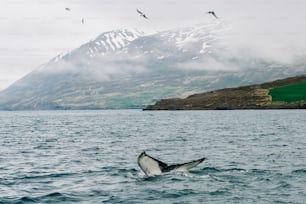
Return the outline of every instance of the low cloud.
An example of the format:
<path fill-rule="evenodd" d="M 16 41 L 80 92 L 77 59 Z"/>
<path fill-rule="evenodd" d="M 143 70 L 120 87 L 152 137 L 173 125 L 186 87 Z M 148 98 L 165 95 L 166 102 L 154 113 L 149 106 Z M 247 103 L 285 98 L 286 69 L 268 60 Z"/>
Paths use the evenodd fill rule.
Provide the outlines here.
<path fill-rule="evenodd" d="M 81 54 L 77 54 L 67 59 L 67 55 L 61 58 L 57 59 L 57 56 L 53 59 L 47 64 L 40 67 L 36 72 L 40 72 L 46 74 L 81 74 L 86 77 L 86 76 L 98 81 L 110 80 L 115 77 L 125 76 L 142 72 L 146 71 L 146 65 L 150 60 L 146 57 L 138 57 L 134 54 L 116 54 L 112 53 L 104 55 L 98 55 L 91 58 L 83 53 Z"/>
<path fill-rule="evenodd" d="M 238 66 L 233 63 L 228 62 L 230 61 L 220 61 L 214 58 L 210 57 L 204 57 L 206 58 L 190 60 L 189 61 L 176 64 L 174 66 L 178 68 L 178 69 L 192 71 L 216 71 L 234 71 L 238 70 Z"/>

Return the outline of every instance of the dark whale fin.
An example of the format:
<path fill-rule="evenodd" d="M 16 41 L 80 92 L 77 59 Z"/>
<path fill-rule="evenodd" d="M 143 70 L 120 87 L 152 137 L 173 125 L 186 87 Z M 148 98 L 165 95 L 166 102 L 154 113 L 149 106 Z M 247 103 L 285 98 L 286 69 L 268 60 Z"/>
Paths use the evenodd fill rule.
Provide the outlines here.
<path fill-rule="evenodd" d="M 173 170 L 176 171 L 187 171 L 192 168 L 203 162 L 206 159 L 204 158 L 181 164 L 179 164 L 169 165 L 163 162 L 148 155 L 144 152 L 143 152 L 139 155 L 138 160 L 138 164 L 142 170 L 146 175 L 159 175 L 164 172 L 168 172 Z"/>

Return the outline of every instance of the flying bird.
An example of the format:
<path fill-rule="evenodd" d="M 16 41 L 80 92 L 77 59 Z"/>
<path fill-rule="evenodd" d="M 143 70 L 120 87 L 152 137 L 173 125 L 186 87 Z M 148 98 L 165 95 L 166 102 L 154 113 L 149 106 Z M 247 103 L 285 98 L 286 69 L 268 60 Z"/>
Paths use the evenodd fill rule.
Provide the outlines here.
<path fill-rule="evenodd" d="M 207 13 L 212 15 L 216 18 L 218 18 L 216 15 L 214 11 L 210 11 Z"/>
<path fill-rule="evenodd" d="M 140 10 L 136 9 L 136 10 L 140 15 L 141 16 L 146 19 L 148 19 L 146 15 L 142 12 Z"/>
<path fill-rule="evenodd" d="M 67 7 L 64 9 L 67 11 L 71 11 L 71 9 Z"/>

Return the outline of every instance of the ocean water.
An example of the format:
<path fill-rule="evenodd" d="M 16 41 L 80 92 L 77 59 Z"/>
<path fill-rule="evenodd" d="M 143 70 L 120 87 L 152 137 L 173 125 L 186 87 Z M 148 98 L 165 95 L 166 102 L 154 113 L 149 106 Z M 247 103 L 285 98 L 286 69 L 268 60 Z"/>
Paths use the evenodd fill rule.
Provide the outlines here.
<path fill-rule="evenodd" d="M 102 110 L 100 111 L 50 111 L 18 112 L 0 112 L 0 203 L 196 203 L 306 203 L 306 110 L 260 110 L 220 111 L 172 111 L 150 112 L 138 110 Z M 208 159 L 188 172 L 178 173 L 168 173 L 153 177 L 146 177 L 137 164 L 137 157 L 144 150 L 150 155 L 168 163 L 179 163 L 203 157 Z"/>

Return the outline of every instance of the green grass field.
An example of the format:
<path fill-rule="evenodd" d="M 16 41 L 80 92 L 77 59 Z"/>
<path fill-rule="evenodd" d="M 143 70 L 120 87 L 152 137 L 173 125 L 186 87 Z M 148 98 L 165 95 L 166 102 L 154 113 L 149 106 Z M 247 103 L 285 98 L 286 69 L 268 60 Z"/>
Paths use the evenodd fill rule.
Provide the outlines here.
<path fill-rule="evenodd" d="M 268 94 L 272 96 L 272 102 L 280 101 L 289 102 L 306 101 L 306 82 L 302 82 L 304 83 L 301 83 L 285 86 L 271 89 Z"/>

